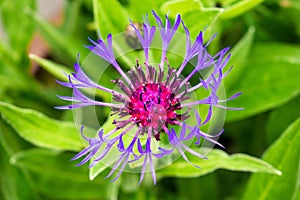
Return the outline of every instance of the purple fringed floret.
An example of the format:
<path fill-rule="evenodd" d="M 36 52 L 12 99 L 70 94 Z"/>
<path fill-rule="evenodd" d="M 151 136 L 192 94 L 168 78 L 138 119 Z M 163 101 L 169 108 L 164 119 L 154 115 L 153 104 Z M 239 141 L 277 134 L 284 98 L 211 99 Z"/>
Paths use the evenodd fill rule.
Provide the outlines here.
<path fill-rule="evenodd" d="M 146 170 L 147 165 L 149 164 L 150 171 L 152 175 L 152 178 L 155 186 L 156 182 L 156 177 L 155 170 L 153 162 L 153 155 L 157 157 L 152 151 L 151 148 L 151 137 L 148 137 L 146 142 L 145 149 L 144 151 L 141 143 L 139 139 L 138 144 L 138 150 L 141 155 L 141 157 L 144 156 L 144 161 L 142 167 L 140 179 L 140 183 L 141 183 L 144 177 Z"/>
<path fill-rule="evenodd" d="M 89 146 L 80 152 L 71 159 L 72 160 L 76 160 L 84 156 L 86 156 L 81 162 L 76 165 L 79 166 L 84 164 L 89 161 L 92 157 L 94 157 L 100 148 L 103 144 L 104 143 L 103 134 L 103 129 L 101 129 L 98 133 L 98 138 L 87 138 L 83 133 L 83 125 L 81 128 L 81 134 L 84 139 L 89 143 Z"/>
<path fill-rule="evenodd" d="M 170 143 L 179 153 L 185 161 L 198 168 L 200 167 L 194 164 L 189 160 L 185 154 L 185 151 L 189 153 L 202 159 L 208 159 L 203 155 L 202 155 L 195 151 L 190 148 L 183 143 L 183 141 L 190 140 L 194 134 L 194 131 L 196 130 L 192 130 L 186 137 L 186 132 L 187 130 L 186 125 L 184 122 L 183 125 L 181 129 L 180 135 L 178 138 L 176 131 L 172 128 L 168 133 Z"/>
<path fill-rule="evenodd" d="M 200 47 L 203 47 L 203 33 L 201 30 L 200 32 L 198 36 L 197 36 L 195 41 L 193 45 L 191 47 L 190 34 L 188 29 L 185 25 L 183 21 L 182 20 L 182 24 L 184 28 L 186 37 L 186 51 L 185 56 L 183 62 L 177 72 L 177 75 L 179 75 L 190 59 L 191 60 L 198 52 Z"/>
<path fill-rule="evenodd" d="M 148 62 L 149 57 L 148 54 L 150 52 L 148 52 L 152 41 L 156 30 L 156 27 L 154 26 L 150 26 L 150 24 L 147 16 L 145 19 L 145 21 L 143 24 L 143 33 L 136 27 L 132 21 L 129 22 L 131 23 L 130 25 L 134 28 L 136 35 L 138 38 L 144 50 L 145 56 L 145 62 Z"/>
<path fill-rule="evenodd" d="M 179 15 L 178 14 L 175 20 L 173 28 L 167 15 L 165 16 L 166 18 L 165 28 L 163 25 L 162 21 L 159 16 L 154 12 L 156 11 L 152 11 L 160 31 L 161 36 L 162 40 L 162 50 L 161 65 L 162 67 L 166 56 L 166 52 L 169 45 L 172 39 L 180 24 L 181 20 L 181 16 Z"/>
<path fill-rule="evenodd" d="M 94 45 L 87 45 L 86 48 L 87 48 L 93 53 L 97 55 L 105 60 L 114 66 L 114 67 L 125 80 L 129 84 L 131 85 L 131 81 L 123 71 L 119 65 L 116 61 L 116 59 L 114 55 L 112 44 L 112 35 L 110 34 L 108 34 L 107 39 L 107 46 L 105 43 L 102 39 L 100 39 L 96 42 L 89 38 L 90 42 Z"/>
<path fill-rule="evenodd" d="M 96 42 L 89 38 L 90 42 L 94 45 L 87 45 L 86 48 L 88 48 L 90 51 L 104 59 L 108 62 L 112 64 L 115 62 L 115 57 L 113 52 L 112 43 L 112 35 L 110 34 L 108 34 L 107 39 L 107 46 L 102 39 L 100 39 Z"/>
<path fill-rule="evenodd" d="M 121 154 L 119 158 L 115 163 L 112 169 L 108 175 L 105 177 L 107 178 L 111 176 L 117 169 L 120 166 L 119 172 L 117 174 L 114 179 L 111 180 L 113 181 L 117 180 L 122 173 L 124 169 L 129 162 L 132 162 L 138 159 L 139 157 L 133 152 L 133 148 L 137 140 L 137 137 L 135 136 L 127 148 L 124 147 L 124 144 L 121 136 L 119 139 L 119 143 L 117 146 L 120 153 L 121 151 Z M 135 158 L 132 160 L 130 160 L 131 155 L 132 156 Z"/>
<path fill-rule="evenodd" d="M 77 165 L 82 165 L 90 161 L 89 168 L 93 167 L 108 157 L 113 167 L 106 177 L 115 175 L 112 181 L 117 180 L 129 164 L 136 162 L 141 169 L 140 184 L 148 171 L 151 173 L 154 184 L 157 184 L 155 169 L 158 159 L 176 153 L 193 166 L 200 168 L 189 160 L 187 154 L 203 159 L 208 159 L 186 144 L 201 145 L 203 140 L 224 148 L 217 140 L 224 130 L 220 130 L 213 135 L 204 132 L 202 127 L 210 123 L 214 112 L 213 107 L 236 110 L 241 108 L 226 107 L 225 103 L 239 97 L 242 93 L 237 93 L 226 99 L 220 99 L 218 92 L 223 80 L 232 69 L 224 70 L 230 59 L 229 48 L 224 48 L 213 56 L 206 49 L 217 35 L 213 35 L 204 45 L 204 32 L 200 31 L 195 41 L 191 42 L 189 31 L 178 14 L 172 26 L 168 16 L 165 16 L 165 25 L 157 14 L 153 11 L 152 13 L 157 26 L 151 26 L 147 16 L 143 25 L 143 30 L 136 27 L 134 23 L 130 21 L 135 33 L 143 48 L 146 62 L 142 65 L 138 62 L 126 75 L 116 60 L 113 49 L 113 38 L 110 33 L 105 40 L 100 39 L 96 42 L 90 39 L 91 45 L 86 46 L 90 51 L 106 61 L 117 70 L 121 77 L 118 77 L 113 81 L 119 89 L 119 92 L 95 83 L 82 69 L 78 60 L 74 65 L 75 73 L 67 74 L 68 82 L 57 81 L 58 83 L 73 90 L 73 96 L 57 96 L 62 99 L 73 103 L 69 105 L 56 107 L 60 109 L 72 109 L 90 106 L 103 106 L 111 108 L 112 114 L 117 117 L 113 122 L 115 128 L 106 134 L 103 129 L 99 130 L 97 136 L 92 138 L 86 137 L 83 133 L 83 126 L 81 130 L 82 137 L 89 145 L 71 159 L 73 160 L 82 159 Z M 178 29 L 181 23 L 186 36 L 185 55 L 178 70 L 171 67 L 166 56 L 169 45 Z M 159 29 L 162 46 L 160 63 L 156 66 L 150 65 L 156 61 L 149 61 L 149 52 L 155 33 Z M 115 103 L 100 102 L 91 98 L 89 94 L 90 89 L 104 91 L 111 95 Z M 181 78 L 182 72 L 190 61 L 194 58 L 198 61 L 186 78 Z M 202 99 L 190 100 L 191 93 L 202 88 L 208 95 Z M 190 80 L 204 69 L 211 72 L 200 78 L 198 83 L 191 85 Z M 207 108 L 205 118 L 201 119 L 198 109 L 192 107 L 205 104 Z M 186 119 L 192 116 L 195 117 L 194 123 L 187 123 Z M 161 136 L 168 140 L 168 144 L 162 144 Z M 108 156 L 110 152 L 119 152 L 112 157 Z M 164 70 L 165 63 L 169 69 Z M 192 108 L 194 113 L 190 114 Z M 130 135 L 134 131 L 134 136 Z"/>

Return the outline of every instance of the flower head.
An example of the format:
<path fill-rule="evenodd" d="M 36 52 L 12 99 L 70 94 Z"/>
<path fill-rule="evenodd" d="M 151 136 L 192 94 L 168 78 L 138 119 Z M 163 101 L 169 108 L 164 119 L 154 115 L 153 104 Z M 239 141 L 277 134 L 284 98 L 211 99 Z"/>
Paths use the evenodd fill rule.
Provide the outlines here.
<path fill-rule="evenodd" d="M 223 130 L 213 136 L 203 132 L 202 127 L 212 119 L 213 107 L 228 109 L 222 103 L 235 98 L 241 94 L 239 93 L 227 99 L 220 99 L 217 93 L 223 79 L 229 71 L 224 72 L 224 68 L 230 59 L 229 48 L 225 48 L 215 55 L 209 54 L 207 50 L 208 45 L 214 37 L 205 45 L 203 41 L 203 32 L 199 33 L 194 43 L 191 43 L 189 31 L 178 14 L 173 25 L 166 15 L 165 20 L 165 26 L 159 16 L 153 10 L 153 15 L 157 25 L 152 27 L 146 17 L 142 31 L 130 22 L 143 49 L 145 58 L 143 65 L 138 62 L 128 73 L 124 72 L 116 60 L 113 49 L 113 37 L 109 33 L 106 42 L 100 38 L 97 42 L 90 40 L 92 44 L 86 48 L 106 61 L 117 70 L 121 77 L 113 81 L 119 89 L 118 91 L 100 85 L 91 80 L 82 69 L 79 62 L 75 63 L 75 73 L 68 75 L 69 82 L 58 82 L 62 85 L 73 89 L 73 97 L 59 96 L 62 100 L 73 101 L 71 105 L 57 107 L 61 109 L 70 109 L 91 106 L 105 106 L 111 108 L 112 115 L 117 116 L 113 123 L 116 127 L 106 134 L 103 129 L 99 130 L 97 138 L 87 138 L 81 129 L 82 137 L 88 142 L 88 146 L 75 156 L 73 160 L 85 157 L 78 165 L 82 165 L 90 160 L 90 168 L 96 165 L 107 156 L 114 147 L 118 153 L 108 177 L 116 174 L 112 180 L 116 180 L 130 163 L 139 162 L 141 169 L 140 181 L 142 181 L 148 167 L 156 184 L 155 165 L 155 160 L 171 154 L 176 151 L 188 162 L 192 164 L 187 158 L 186 153 L 205 159 L 207 158 L 191 148 L 184 142 L 196 140 L 194 144 L 200 144 L 200 140 L 205 140 L 224 147 L 214 139 L 222 134 Z M 172 68 L 167 59 L 168 46 L 181 24 L 182 24 L 186 39 L 185 55 L 178 69 Z M 149 52 L 155 33 L 158 28 L 163 47 L 160 62 L 157 66 L 153 66 L 149 58 Z M 112 94 L 113 102 L 100 102 L 89 97 L 83 92 L 82 88 L 92 88 Z M 197 84 L 190 84 L 191 79 L 203 69 L 209 69 L 210 73 L 205 78 L 201 77 Z M 201 88 L 209 92 L 205 98 L 195 100 L 191 99 L 191 93 Z M 183 78 L 182 72 L 190 61 L 196 57 L 197 62 L 187 77 Z M 201 119 L 197 109 L 193 109 L 194 105 L 208 105 L 206 119 Z M 195 118 L 194 124 L 187 123 L 187 119 L 191 117 L 190 112 L 192 108 Z M 164 135 L 167 140 L 168 147 L 160 140 Z"/>

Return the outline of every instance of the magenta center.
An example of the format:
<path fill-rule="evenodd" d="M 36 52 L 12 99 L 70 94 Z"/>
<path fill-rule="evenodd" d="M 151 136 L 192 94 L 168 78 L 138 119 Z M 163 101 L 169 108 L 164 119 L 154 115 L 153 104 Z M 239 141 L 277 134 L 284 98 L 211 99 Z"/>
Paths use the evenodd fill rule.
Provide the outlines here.
<path fill-rule="evenodd" d="M 176 124 L 176 122 L 179 118 L 179 114 L 176 114 L 176 110 L 180 110 L 181 109 L 179 101 L 175 97 L 171 90 L 165 86 L 161 84 L 153 83 L 148 83 L 139 87 L 135 90 L 130 98 L 129 106 L 129 113 L 131 116 L 131 118 L 135 123 L 144 127 L 154 128 L 158 132 L 165 126 L 167 127 L 168 124 Z"/>

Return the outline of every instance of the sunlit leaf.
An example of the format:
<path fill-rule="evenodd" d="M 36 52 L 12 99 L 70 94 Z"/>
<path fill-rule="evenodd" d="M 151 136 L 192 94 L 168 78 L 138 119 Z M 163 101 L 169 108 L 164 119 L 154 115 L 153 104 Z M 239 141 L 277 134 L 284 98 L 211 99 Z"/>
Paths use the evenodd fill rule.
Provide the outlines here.
<path fill-rule="evenodd" d="M 282 176 L 269 175 L 265 174 L 255 174 L 250 178 L 248 186 L 244 195 L 244 200 L 251 199 L 266 199 L 264 200 L 273 199 L 296 199 L 297 195 L 299 198 L 300 159 L 300 117 L 294 122 L 292 123 L 268 150 L 264 153 L 263 158 L 265 161 L 270 163 L 277 168 L 282 171 Z"/>
<path fill-rule="evenodd" d="M 117 0 L 94 0 L 93 2 L 95 19 L 97 30 L 98 31 L 100 31 L 102 37 L 105 38 L 109 33 L 116 34 L 117 34 L 124 31 L 129 22 L 129 16 L 125 9 L 123 8 Z"/>
<path fill-rule="evenodd" d="M 212 24 L 217 20 L 219 16 L 223 11 L 223 9 L 217 8 L 204 8 L 200 11 L 192 11 L 185 14 L 182 17 L 184 21 L 184 22 L 189 29 L 191 38 L 196 38 L 196 37 L 199 33 L 201 30 L 205 30 L 207 28 L 211 28 Z M 194 20 L 196 19 L 202 19 L 200 20 Z M 210 35 L 210 33 L 206 34 L 209 35 Z"/>
<path fill-rule="evenodd" d="M 183 15 L 188 12 L 196 10 L 200 11 L 203 7 L 201 1 L 187 0 L 177 0 L 173 1 L 168 1 L 164 3 L 161 7 L 161 11 L 164 13 L 168 13 L 171 17 L 175 18 L 177 14 L 179 14 Z"/>
<path fill-rule="evenodd" d="M 129 21 L 130 16 L 124 8 L 120 4 L 117 0 L 93 0 L 94 12 L 94 16 L 96 25 L 96 29 L 104 40 L 110 32 L 114 37 L 113 46 L 115 53 L 116 58 L 120 56 L 120 61 L 124 63 L 124 67 L 130 68 L 135 65 L 136 58 L 138 57 L 136 52 L 131 49 L 131 55 L 124 55 L 129 53 L 130 49 L 126 43 L 125 38 L 124 32 L 126 31 L 126 27 L 130 24 Z"/>
<path fill-rule="evenodd" d="M 54 62 L 40 57 L 34 54 L 30 54 L 29 57 L 31 59 L 35 61 L 48 72 L 54 76 L 55 77 L 59 79 L 59 80 L 68 81 L 68 79 L 66 75 L 63 73 L 70 74 L 71 74 L 71 70 L 68 68 L 62 65 L 58 64 Z"/>
<path fill-rule="evenodd" d="M 182 159 L 176 161 L 171 165 L 162 169 L 157 172 L 158 176 L 163 177 L 196 177 L 204 175 L 212 172 L 218 169 L 225 169 L 233 171 L 256 172 L 261 172 L 275 174 L 280 175 L 281 172 L 268 163 L 260 159 L 244 154 L 234 154 L 230 156 L 223 151 L 219 150 L 212 150 L 208 155 L 208 160 L 201 159 L 193 157 L 189 158 L 193 163 L 201 168 L 197 168 L 191 165 Z"/>
<path fill-rule="evenodd" d="M 80 134 L 72 122 L 65 122 L 52 119 L 36 111 L 28 109 L 19 108 L 15 106 L 2 102 L 0 102 L 0 112 L 4 120 L 13 127 L 18 134 L 27 141 L 38 146 L 52 149 L 61 150 L 72 150 L 77 151 L 83 148 L 83 143 L 80 138 Z M 92 132 L 87 126 L 85 130 Z"/>
<path fill-rule="evenodd" d="M 224 11 L 220 16 L 221 19 L 228 19 L 233 18 L 245 13 L 246 12 L 250 10 L 254 7 L 258 5 L 264 1 L 265 0 L 240 0 L 242 1 L 237 1 L 236 3 L 231 5 L 227 7 L 226 6 Z"/>
<path fill-rule="evenodd" d="M 123 0 L 123 3 L 124 2 L 128 2 L 123 4 L 126 9 L 128 12 L 132 20 L 141 21 L 148 13 L 148 15 L 151 21 L 151 19 L 150 14 L 153 9 L 155 12 L 159 12 L 161 7 L 166 1 L 164 0 L 146 1 L 127 0 Z M 164 14 L 168 14 L 166 13 L 161 13 Z M 122 1 L 122 0 L 120 1 L 121 3 Z"/>

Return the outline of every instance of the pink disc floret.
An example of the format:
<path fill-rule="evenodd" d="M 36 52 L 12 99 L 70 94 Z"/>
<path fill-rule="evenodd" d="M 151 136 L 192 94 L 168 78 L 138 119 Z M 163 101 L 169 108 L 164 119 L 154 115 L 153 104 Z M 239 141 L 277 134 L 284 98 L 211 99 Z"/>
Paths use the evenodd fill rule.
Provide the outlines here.
<path fill-rule="evenodd" d="M 154 83 L 148 83 L 139 87 L 132 93 L 128 107 L 129 113 L 131 116 L 132 121 L 141 126 L 150 128 L 154 129 L 157 134 L 162 131 L 164 126 L 168 126 L 168 124 L 174 124 L 179 119 L 179 115 L 175 111 L 181 109 L 179 100 L 175 98 L 175 96 L 169 88 L 162 84 Z M 159 134 L 155 138 L 159 140 Z"/>

